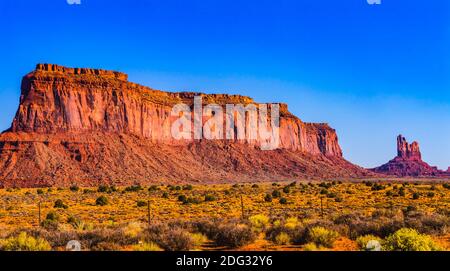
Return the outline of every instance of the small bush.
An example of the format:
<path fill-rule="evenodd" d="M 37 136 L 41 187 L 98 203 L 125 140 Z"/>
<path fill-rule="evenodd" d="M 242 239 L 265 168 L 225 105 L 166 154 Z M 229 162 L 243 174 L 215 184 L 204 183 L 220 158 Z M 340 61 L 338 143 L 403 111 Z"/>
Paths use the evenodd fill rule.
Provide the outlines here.
<path fill-rule="evenodd" d="M 156 185 L 151 185 L 148 190 L 150 192 L 159 190 L 159 187 Z"/>
<path fill-rule="evenodd" d="M 215 224 L 210 226 L 206 233 L 210 239 L 214 241 L 218 246 L 225 246 L 231 248 L 236 248 L 241 247 L 248 244 L 252 242 L 256 239 L 256 236 L 252 230 L 248 226 L 241 224 L 228 223 L 226 224 L 221 224 L 219 225 Z"/>
<path fill-rule="evenodd" d="M 278 198 L 281 197 L 281 192 L 278 190 L 274 190 L 272 193 L 272 197 L 274 198 Z"/>
<path fill-rule="evenodd" d="M 183 202 L 181 203 L 186 203 L 187 201 L 187 197 L 186 196 L 182 194 L 183 195 L 179 195 L 178 197 L 178 201 Z"/>
<path fill-rule="evenodd" d="M 264 198 L 264 201 L 267 202 L 272 202 L 273 199 L 271 195 L 270 194 L 266 194 Z"/>
<path fill-rule="evenodd" d="M 169 194 L 167 192 L 163 192 L 162 196 L 161 197 L 166 199 L 169 198 Z"/>
<path fill-rule="evenodd" d="M 290 193 L 290 188 L 291 187 L 287 186 L 283 188 L 283 192 L 287 194 Z"/>
<path fill-rule="evenodd" d="M 282 197 L 281 199 L 280 197 L 279 203 L 282 204 L 287 204 L 288 202 L 286 198 Z"/>
<path fill-rule="evenodd" d="M 108 204 L 108 200 L 105 196 L 101 196 L 97 198 L 95 204 L 98 206 L 104 206 Z"/>
<path fill-rule="evenodd" d="M 37 189 L 37 194 L 40 195 L 44 194 L 44 191 L 41 189 Z"/>
<path fill-rule="evenodd" d="M 416 193 L 413 193 L 412 199 L 415 200 L 419 199 L 420 198 L 420 194 L 418 192 L 414 192 Z"/>
<path fill-rule="evenodd" d="M 193 190 L 193 186 L 191 185 L 185 185 L 181 188 L 184 190 Z"/>
<path fill-rule="evenodd" d="M 59 200 L 56 200 L 54 204 L 54 208 L 56 208 L 67 209 L 68 207 L 61 199 L 57 199 Z"/>
<path fill-rule="evenodd" d="M 142 242 L 132 247 L 133 251 L 162 251 L 162 249 L 156 244 L 152 242 Z"/>
<path fill-rule="evenodd" d="M 139 207 L 146 207 L 148 204 L 148 202 L 142 200 L 138 200 L 136 204 L 138 208 Z"/>
<path fill-rule="evenodd" d="M 134 186 L 129 186 L 124 189 L 125 192 L 138 192 L 144 189 L 142 187 L 141 185 L 132 185 Z"/>
<path fill-rule="evenodd" d="M 70 191 L 74 192 L 78 192 L 80 189 L 78 186 L 74 185 L 72 186 L 70 186 L 69 190 L 70 188 Z"/>
<path fill-rule="evenodd" d="M 314 243 L 308 243 L 303 246 L 304 251 L 317 251 L 322 250 Z"/>
<path fill-rule="evenodd" d="M 51 250 L 51 246 L 46 240 L 39 238 L 35 238 L 26 234 L 26 232 L 22 232 L 16 237 L 11 237 L 1 242 L 0 243 L 0 249 L 7 251 L 47 251 Z"/>
<path fill-rule="evenodd" d="M 249 216 L 249 221 L 252 227 L 255 231 L 259 232 L 263 230 L 267 227 L 269 223 L 269 219 L 267 216 L 263 215 L 259 214 L 261 215 L 254 215 L 250 217 Z"/>
<path fill-rule="evenodd" d="M 191 233 L 190 235 L 192 240 L 193 246 L 198 248 L 208 241 L 208 238 L 204 235 L 200 233 Z"/>
<path fill-rule="evenodd" d="M 215 201 L 216 200 L 215 196 L 210 194 L 206 194 L 204 198 L 204 201 L 207 202 Z"/>
<path fill-rule="evenodd" d="M 275 243 L 278 245 L 286 245 L 290 244 L 291 240 L 289 235 L 286 233 L 283 232 L 279 234 L 275 237 Z"/>
<path fill-rule="evenodd" d="M 436 251 L 441 250 L 433 241 L 430 236 L 418 233 L 415 229 L 403 228 L 386 238 L 384 248 L 389 251 Z"/>
<path fill-rule="evenodd" d="M 314 227 L 308 230 L 307 237 L 308 242 L 312 242 L 319 246 L 323 246 L 328 248 L 332 248 L 339 235 L 337 232 L 321 227 Z"/>
<path fill-rule="evenodd" d="M 295 217 L 291 217 L 287 218 L 284 224 L 284 228 L 285 227 L 290 230 L 292 230 L 296 228 L 299 224 L 299 222 L 297 218 Z"/>

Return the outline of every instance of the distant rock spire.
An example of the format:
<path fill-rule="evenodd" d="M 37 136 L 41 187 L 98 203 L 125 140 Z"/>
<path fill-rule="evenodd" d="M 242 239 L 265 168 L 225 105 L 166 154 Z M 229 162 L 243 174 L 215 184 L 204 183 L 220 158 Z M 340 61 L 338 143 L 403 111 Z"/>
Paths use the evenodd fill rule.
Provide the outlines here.
<path fill-rule="evenodd" d="M 412 143 L 410 145 L 402 135 L 397 136 L 397 156 L 400 158 L 421 160 L 421 154 L 420 150 L 419 143 L 415 141 Z"/>

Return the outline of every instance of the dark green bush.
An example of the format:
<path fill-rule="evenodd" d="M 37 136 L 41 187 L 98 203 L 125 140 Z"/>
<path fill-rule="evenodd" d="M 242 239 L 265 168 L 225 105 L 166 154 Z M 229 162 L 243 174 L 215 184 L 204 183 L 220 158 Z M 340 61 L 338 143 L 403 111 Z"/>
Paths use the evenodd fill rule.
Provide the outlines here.
<path fill-rule="evenodd" d="M 99 206 L 104 206 L 108 204 L 108 200 L 105 196 L 101 196 L 97 198 L 96 201 L 96 205 Z"/>
<path fill-rule="evenodd" d="M 270 194 L 266 194 L 264 198 L 265 202 L 272 202 L 273 199 L 271 195 Z"/>
<path fill-rule="evenodd" d="M 67 209 L 68 207 L 61 199 L 57 199 L 59 200 L 56 200 L 54 204 L 54 208 L 56 208 Z"/>

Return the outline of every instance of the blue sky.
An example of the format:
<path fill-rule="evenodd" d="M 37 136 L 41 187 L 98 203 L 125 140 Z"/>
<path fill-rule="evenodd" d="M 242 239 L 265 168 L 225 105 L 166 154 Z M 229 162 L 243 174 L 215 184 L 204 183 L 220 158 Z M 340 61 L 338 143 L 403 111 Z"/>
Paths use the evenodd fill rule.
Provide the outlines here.
<path fill-rule="evenodd" d="M 33 69 L 36 63 L 45 62 L 78 67 L 93 67 L 118 70 L 128 73 L 130 80 L 159 89 L 175 91 L 195 90 L 211 93 L 238 93 L 250 96 L 261 102 L 288 102 L 291 111 L 305 121 L 316 122 L 327 122 L 336 129 L 346 158 L 362 166 L 371 167 L 382 164 L 395 156 L 395 138 L 400 132 L 409 139 L 420 141 L 424 160 L 445 169 L 450 165 L 450 0 L 382 0 L 382 5 L 368 5 L 366 0 L 351 0 L 241 1 L 223 0 L 209 1 L 137 0 L 105 1 L 81 0 L 81 5 L 68 5 L 65 0 L 47 0 L 34 1 L 0 1 L 0 55 L 3 63 L 0 68 L 0 129 L 8 129 L 18 104 L 21 77 Z"/>

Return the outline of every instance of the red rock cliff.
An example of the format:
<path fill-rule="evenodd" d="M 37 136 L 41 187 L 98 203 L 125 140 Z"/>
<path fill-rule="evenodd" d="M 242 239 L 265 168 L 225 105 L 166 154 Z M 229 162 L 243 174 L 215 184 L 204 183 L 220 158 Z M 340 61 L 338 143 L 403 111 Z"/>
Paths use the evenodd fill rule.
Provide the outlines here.
<path fill-rule="evenodd" d="M 280 143 L 278 149 L 267 151 L 259 149 L 262 139 L 251 141 L 225 140 L 174 140 L 171 135 L 171 128 L 174 118 L 170 116 L 173 105 L 183 103 L 192 106 L 194 96 L 200 95 L 204 104 L 240 104 L 247 105 L 256 103 L 250 98 L 238 95 L 210 95 L 188 92 L 173 93 L 156 90 L 127 81 L 127 74 L 95 69 L 69 68 L 48 64 L 38 64 L 35 71 L 26 75 L 22 80 L 20 104 L 10 129 L 0 135 L 0 187 L 23 186 L 66 186 L 74 184 L 87 186 L 109 183 L 120 185 L 137 183 L 218 182 L 277 181 L 316 178 L 345 178 L 369 176 L 373 174 L 343 159 L 335 130 L 324 124 L 305 123 L 290 113 L 284 103 L 280 107 Z"/>
<path fill-rule="evenodd" d="M 181 102 L 192 105 L 194 95 L 201 95 L 204 103 L 231 104 L 244 104 L 255 103 L 251 98 L 238 95 L 209 95 L 198 93 L 176 93 L 159 91 L 132 83 L 127 81 L 127 75 L 122 73 L 95 69 L 71 68 L 48 64 L 38 64 L 36 70 L 25 76 L 22 81 L 20 105 L 12 125 L 12 132 L 28 132 L 49 133 L 91 131 L 98 131 L 130 134 L 158 141 L 176 144 L 171 135 L 171 126 L 174 119 L 170 117 L 171 110 L 174 105 Z M 281 105 L 280 134 L 280 148 L 310 153 L 341 157 L 342 153 L 335 130 L 324 124 L 305 123 L 288 112 L 286 105 Z"/>

